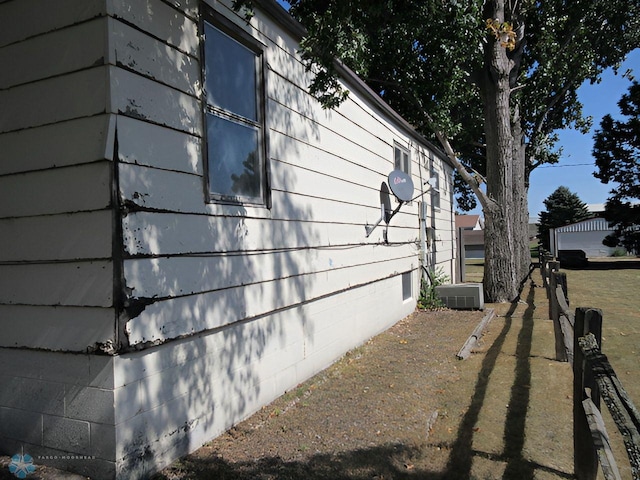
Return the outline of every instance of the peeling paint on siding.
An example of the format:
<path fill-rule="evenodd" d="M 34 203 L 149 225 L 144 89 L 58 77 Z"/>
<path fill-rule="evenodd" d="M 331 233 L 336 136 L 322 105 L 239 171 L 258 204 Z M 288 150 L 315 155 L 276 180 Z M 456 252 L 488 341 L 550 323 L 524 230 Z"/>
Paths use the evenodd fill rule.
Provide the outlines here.
<path fill-rule="evenodd" d="M 142 108 L 142 107 L 136 103 L 135 99 L 128 99 L 128 104 L 124 110 L 125 111 L 119 111 L 119 113 L 127 114 L 125 115 L 141 120 L 145 120 L 149 118 L 138 110 Z"/>

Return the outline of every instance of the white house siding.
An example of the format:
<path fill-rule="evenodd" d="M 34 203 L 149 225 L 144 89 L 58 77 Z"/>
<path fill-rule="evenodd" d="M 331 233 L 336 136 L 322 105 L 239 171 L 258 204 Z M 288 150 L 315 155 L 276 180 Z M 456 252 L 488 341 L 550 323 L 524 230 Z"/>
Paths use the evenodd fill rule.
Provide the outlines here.
<path fill-rule="evenodd" d="M 103 349 L 113 343 L 115 329 L 113 247 L 112 176 L 115 117 L 108 114 L 108 70 L 105 66 L 107 19 L 103 0 L 60 0 L 53 9 L 35 0 L 0 2 L 0 220 L 0 345 L 0 452 L 4 454 L 31 453 L 39 464 L 41 455 L 60 456 L 68 452 L 95 457 L 91 462 L 74 461 L 88 472 L 113 472 L 114 445 L 113 372 L 111 356 L 63 353 Z"/>
<path fill-rule="evenodd" d="M 588 258 L 612 256 L 616 249 L 601 244 L 605 237 L 614 231 L 605 219 L 601 218 L 593 218 L 562 227 L 556 228 L 552 234 L 555 235 L 555 244 L 557 251 L 564 250 L 583 250 Z"/>
<path fill-rule="evenodd" d="M 428 208 L 434 235 L 426 258 L 451 277 L 454 249 L 451 168 L 401 122 L 381 110 L 376 102 L 355 92 L 339 110 L 325 111 L 305 90 L 311 80 L 296 54 L 296 38 L 259 10 L 249 26 L 220 1 L 210 4 L 266 46 L 266 113 L 272 208 L 205 204 L 197 1 L 64 1 L 61 10 L 25 33 L 7 23 L 10 39 L 0 32 L 0 65 L 17 53 L 25 57 L 24 76 L 0 73 L 0 99 L 11 107 L 0 116 L 0 151 L 12 152 L 0 166 L 1 227 L 0 248 L 0 320 L 4 327 L 25 324 L 30 329 L 2 336 L 3 347 L 30 347 L 44 350 L 1 349 L 1 359 L 22 367 L 0 378 L 46 400 L 20 405 L 11 391 L 0 393 L 0 448 L 12 455 L 21 444 L 31 455 L 69 452 L 92 456 L 91 460 L 50 462 L 99 478 L 137 478 L 194 449 L 329 364 L 339 356 L 414 311 L 419 284 L 418 200 L 402 207 L 388 228 L 388 244 L 383 243 L 383 224 L 366 239 L 364 226 L 380 218 L 379 189 L 393 167 L 394 141 L 410 149 L 414 183 L 419 189 L 433 163 L 440 176 L 441 208 Z M 0 4 L 0 18 L 28 18 L 36 4 L 26 0 Z M 53 49 L 49 55 L 36 54 L 49 38 L 78 50 L 60 65 Z M 403 274 L 411 277 L 412 292 L 403 291 Z M 54 375 L 42 363 L 61 364 Z M 87 354 L 98 347 L 111 355 Z M 114 223 L 114 208 L 123 214 Z M 26 427 L 15 419 L 30 419 Z"/>

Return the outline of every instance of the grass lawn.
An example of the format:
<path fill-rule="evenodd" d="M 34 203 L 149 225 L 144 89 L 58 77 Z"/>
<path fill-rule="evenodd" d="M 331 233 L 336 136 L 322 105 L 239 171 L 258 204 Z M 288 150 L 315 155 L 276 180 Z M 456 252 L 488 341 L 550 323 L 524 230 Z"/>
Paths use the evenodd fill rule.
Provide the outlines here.
<path fill-rule="evenodd" d="M 593 307 L 603 311 L 603 329 L 602 350 L 607 356 L 620 381 L 636 406 L 640 407 L 640 384 L 637 380 L 640 376 L 640 295 L 638 295 L 640 284 L 640 259 L 626 258 L 617 258 L 590 259 L 588 269 L 562 269 L 567 274 L 568 292 L 571 307 Z M 622 439 L 604 403 L 601 408 L 616 460 L 624 478 L 630 474 L 630 467 Z"/>
<path fill-rule="evenodd" d="M 628 257 L 609 257 L 600 259 L 589 259 L 589 266 L 583 269 L 561 269 L 567 274 L 568 294 L 571 308 L 582 307 L 599 308 L 603 313 L 603 331 L 602 350 L 607 356 L 618 377 L 638 409 L 640 406 L 640 359 L 640 259 Z M 601 408 L 616 460 L 624 479 L 629 474 L 630 468 L 621 437 L 603 402 Z M 483 260 L 467 260 L 465 282 L 481 282 L 483 273 Z"/>
<path fill-rule="evenodd" d="M 628 257 L 608 257 L 600 259 L 591 259 L 588 269 L 562 269 L 567 275 L 568 291 L 571 307 L 589 307 L 598 308 L 603 311 L 603 351 L 607 356 L 635 403 L 640 407 L 640 382 L 634 380 L 640 377 L 640 259 Z M 484 261 L 467 259 L 465 282 L 482 282 Z"/>
<path fill-rule="evenodd" d="M 640 377 L 640 295 L 638 295 L 640 284 L 640 260 L 625 258 L 607 258 L 595 260 L 591 259 L 589 269 L 562 269 L 567 274 L 568 292 L 571 307 L 589 307 L 598 308 L 603 311 L 603 333 L 602 350 L 608 357 L 613 367 L 636 404 L 640 405 L 640 383 L 636 379 Z"/>
<path fill-rule="evenodd" d="M 484 259 L 467 259 L 465 262 L 465 275 L 464 282 L 471 283 L 482 283 L 483 279 Z"/>

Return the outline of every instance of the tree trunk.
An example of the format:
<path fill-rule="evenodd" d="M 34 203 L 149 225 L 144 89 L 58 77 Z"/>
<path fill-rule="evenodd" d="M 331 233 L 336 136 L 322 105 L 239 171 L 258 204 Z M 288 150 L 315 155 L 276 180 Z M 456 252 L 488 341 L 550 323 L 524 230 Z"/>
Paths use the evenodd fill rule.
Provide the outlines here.
<path fill-rule="evenodd" d="M 480 86 L 484 102 L 485 130 L 487 149 L 487 194 L 494 202 L 485 211 L 485 262 L 484 285 L 485 294 L 489 302 L 502 302 L 514 300 L 518 292 L 518 251 L 514 223 L 518 218 L 514 204 L 513 139 L 511 120 L 510 98 L 511 94 L 510 75 L 513 64 L 507 55 L 506 50 L 497 40 L 491 38 L 485 46 L 485 66 Z M 504 0 L 488 1 L 485 8 L 485 17 L 505 21 Z"/>
<path fill-rule="evenodd" d="M 531 255 L 529 245 L 529 231 L 528 226 L 529 222 L 528 201 L 527 197 L 528 193 L 528 179 L 525 172 L 526 152 L 526 145 L 521 120 L 519 106 L 516 98 L 513 108 L 513 122 L 512 126 L 513 140 L 513 189 L 514 211 L 514 232 L 516 259 L 516 270 L 519 283 L 524 281 L 529 272 L 529 268 L 531 263 Z"/>

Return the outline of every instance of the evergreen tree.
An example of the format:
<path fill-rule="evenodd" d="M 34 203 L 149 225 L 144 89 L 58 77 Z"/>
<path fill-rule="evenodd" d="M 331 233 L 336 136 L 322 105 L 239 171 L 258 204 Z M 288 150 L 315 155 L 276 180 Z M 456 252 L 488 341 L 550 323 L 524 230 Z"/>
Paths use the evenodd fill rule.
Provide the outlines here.
<path fill-rule="evenodd" d="M 574 223 L 588 218 L 591 216 L 585 203 L 581 201 L 577 194 L 573 193 L 566 186 L 559 186 L 544 202 L 546 210 L 539 213 L 538 236 L 543 248 L 550 251 L 550 244 L 549 233 L 550 229 L 555 228 Z"/>
<path fill-rule="evenodd" d="M 601 129 L 595 132 L 593 153 L 598 170 L 594 175 L 604 183 L 616 182 L 617 186 L 611 192 L 605 207 L 605 217 L 616 230 L 604 240 L 604 244 L 611 247 L 622 246 L 629 251 L 640 252 L 640 181 L 640 83 L 634 82 L 618 104 L 624 121 L 615 120 L 608 114 L 601 120 Z"/>

